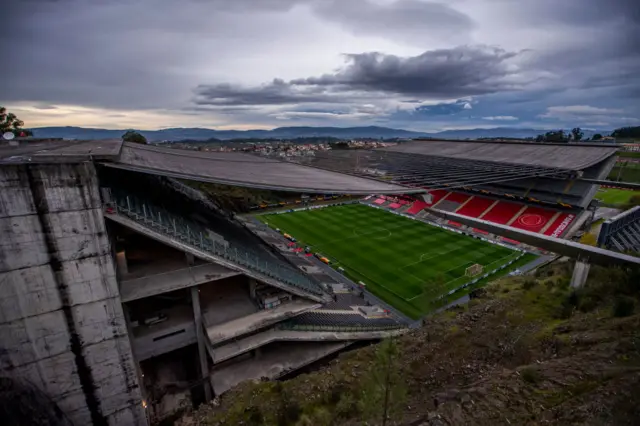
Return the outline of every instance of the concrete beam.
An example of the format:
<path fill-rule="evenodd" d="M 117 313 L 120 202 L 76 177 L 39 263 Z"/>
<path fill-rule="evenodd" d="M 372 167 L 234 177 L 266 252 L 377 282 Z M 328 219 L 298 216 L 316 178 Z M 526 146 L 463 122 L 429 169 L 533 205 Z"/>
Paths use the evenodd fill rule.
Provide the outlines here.
<path fill-rule="evenodd" d="M 239 272 L 231 270 L 222 266 L 211 263 L 207 264 L 143 277 L 130 280 L 121 281 L 120 286 L 122 301 L 127 302 L 173 291 L 180 289 L 185 288 L 223 279 L 234 276 L 241 275 Z"/>
<path fill-rule="evenodd" d="M 573 258 L 577 258 L 588 259 L 588 262 L 606 266 L 615 265 L 640 265 L 640 258 L 616 252 L 561 239 L 510 227 L 458 214 L 431 208 L 427 210 L 434 215 L 449 220 L 455 221 L 471 227 L 481 229 L 493 234 L 505 237 L 559 254 Z"/>

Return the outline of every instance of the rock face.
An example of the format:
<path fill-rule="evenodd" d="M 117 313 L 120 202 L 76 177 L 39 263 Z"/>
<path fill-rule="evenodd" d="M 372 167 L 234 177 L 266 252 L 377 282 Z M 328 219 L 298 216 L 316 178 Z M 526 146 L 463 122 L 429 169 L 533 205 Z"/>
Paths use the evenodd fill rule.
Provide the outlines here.
<path fill-rule="evenodd" d="M 65 418 L 78 425 L 145 425 L 146 421 L 128 337 L 102 212 L 96 173 L 93 163 L 4 165 L 0 169 L 0 374 L 18 383 L 27 383 L 47 398 Z"/>
<path fill-rule="evenodd" d="M 403 384 L 391 388 L 389 425 L 446 425 L 551 424 L 634 425 L 640 420 L 640 327 L 640 314 L 617 318 L 611 308 L 620 293 L 638 299 L 638 275 L 617 270 L 594 268 L 586 285 L 576 293 L 567 285 L 568 269 L 566 264 L 550 265 L 539 277 L 506 278 L 489 286 L 466 306 L 458 307 L 426 320 L 424 327 L 397 339 L 398 352 L 391 365 Z M 370 379 L 380 368 L 376 345 L 343 355 L 329 366 L 317 372 L 297 377 L 287 382 L 249 384 L 222 397 L 216 406 L 208 405 L 189 415 L 183 424 L 223 424 L 344 425 L 380 424 L 381 416 L 371 416 L 372 407 L 362 403 L 377 385 Z"/>

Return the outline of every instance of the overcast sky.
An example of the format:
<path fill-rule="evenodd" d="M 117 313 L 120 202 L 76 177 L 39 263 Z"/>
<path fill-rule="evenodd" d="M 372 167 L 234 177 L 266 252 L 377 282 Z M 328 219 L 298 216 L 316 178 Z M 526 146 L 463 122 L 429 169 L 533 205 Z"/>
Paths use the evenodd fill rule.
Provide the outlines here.
<path fill-rule="evenodd" d="M 357 0 L 4 0 L 0 39 L 3 60 L 0 84 L 0 103 L 18 114 L 29 127 L 73 125 L 88 127 L 153 129 L 182 126 L 226 129 L 267 128 L 304 125 L 329 126 L 377 125 L 426 131 L 478 127 L 592 128 L 605 129 L 640 124 L 640 0 Z"/>

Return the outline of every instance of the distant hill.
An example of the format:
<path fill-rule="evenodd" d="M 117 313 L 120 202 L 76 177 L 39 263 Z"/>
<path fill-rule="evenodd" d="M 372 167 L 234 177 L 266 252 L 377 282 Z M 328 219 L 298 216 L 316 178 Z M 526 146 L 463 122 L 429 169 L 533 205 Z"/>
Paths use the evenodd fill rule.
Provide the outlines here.
<path fill-rule="evenodd" d="M 150 141 L 155 142 L 159 141 L 198 140 L 206 140 L 211 139 L 228 140 L 241 138 L 280 139 L 287 139 L 303 137 L 369 138 L 384 138 L 382 139 L 429 137 L 434 138 L 459 139 L 495 138 L 499 137 L 512 138 L 522 138 L 533 137 L 546 131 L 538 129 L 504 128 L 451 130 L 431 133 L 419 132 L 375 126 L 359 127 L 300 127 L 281 127 L 270 130 L 218 130 L 202 128 L 173 128 L 158 130 L 138 130 Z M 99 139 L 118 138 L 129 129 L 116 130 L 76 127 L 42 127 L 31 129 L 36 137 L 44 137 L 74 139 Z M 590 137 L 595 131 L 584 130 L 585 137 Z M 606 131 L 597 131 L 601 133 L 610 133 Z"/>

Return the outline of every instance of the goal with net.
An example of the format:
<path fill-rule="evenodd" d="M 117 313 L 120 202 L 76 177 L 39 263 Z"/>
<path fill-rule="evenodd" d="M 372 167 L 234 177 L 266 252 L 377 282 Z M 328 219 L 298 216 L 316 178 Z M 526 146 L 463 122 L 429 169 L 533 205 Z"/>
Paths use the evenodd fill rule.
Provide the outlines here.
<path fill-rule="evenodd" d="M 480 264 L 474 264 L 468 267 L 467 267 L 465 271 L 465 275 L 471 277 L 481 274 L 483 271 L 483 266 Z"/>

